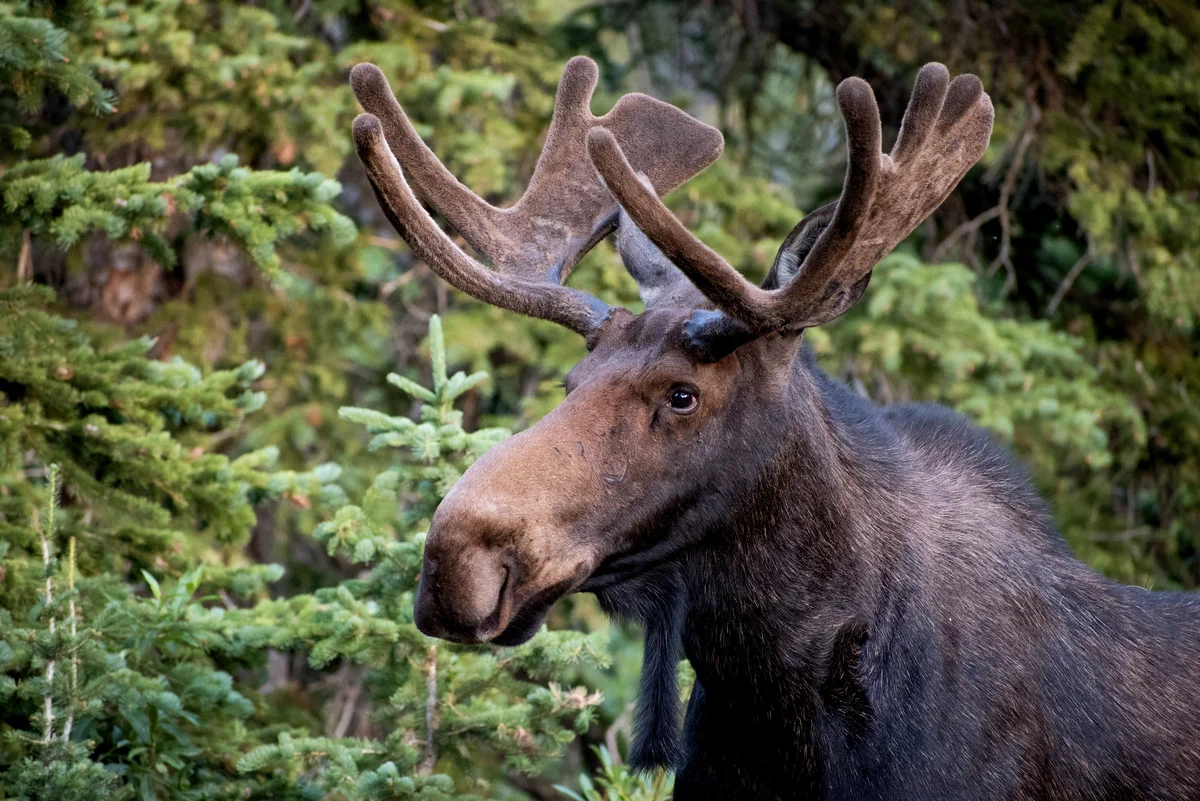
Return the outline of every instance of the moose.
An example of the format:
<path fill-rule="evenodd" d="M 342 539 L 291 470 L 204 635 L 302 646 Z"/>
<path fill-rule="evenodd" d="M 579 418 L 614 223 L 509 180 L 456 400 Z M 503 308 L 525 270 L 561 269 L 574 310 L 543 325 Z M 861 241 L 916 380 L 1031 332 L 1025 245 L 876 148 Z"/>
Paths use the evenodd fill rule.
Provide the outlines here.
<path fill-rule="evenodd" d="M 840 198 L 804 217 L 783 242 L 765 282 L 756 287 L 688 231 L 660 200 L 716 160 L 724 147 L 721 133 L 670 105 L 641 94 L 626 95 L 601 118 L 589 110 L 599 70 L 581 56 L 566 64 L 542 154 L 524 196 L 510 208 L 496 208 L 459 183 L 418 136 L 378 67 L 360 63 L 350 78 L 364 112 L 353 123 L 355 145 L 383 211 L 417 257 L 460 291 L 500 308 L 558 323 L 585 337 L 588 353 L 565 377 L 566 397 L 545 419 L 480 456 L 443 501 L 432 519 L 413 617 L 422 633 L 458 642 L 516 645 L 534 636 L 554 602 L 572 592 L 594 592 L 606 613 L 646 625 L 646 650 L 631 757 L 633 766 L 674 768 L 678 801 L 767 801 L 789 799 L 1200 799 L 1200 601 L 1187 595 L 1117 585 L 1072 556 L 1022 468 L 984 432 L 948 409 L 925 403 L 878 407 L 822 372 L 802 339 L 805 329 L 836 319 L 863 295 L 876 264 L 937 208 L 987 149 L 995 113 L 979 79 L 931 63 L 920 70 L 894 146 L 884 154 L 879 110 L 868 84 L 850 77 L 836 88 L 849 159 Z M 564 283 L 584 253 L 611 233 L 646 305 L 641 314 L 610 306 Z M 691 661 L 697 679 L 683 713 L 674 677 L 681 654 Z M 433 221 L 408 181 L 484 261 L 467 254 Z"/>

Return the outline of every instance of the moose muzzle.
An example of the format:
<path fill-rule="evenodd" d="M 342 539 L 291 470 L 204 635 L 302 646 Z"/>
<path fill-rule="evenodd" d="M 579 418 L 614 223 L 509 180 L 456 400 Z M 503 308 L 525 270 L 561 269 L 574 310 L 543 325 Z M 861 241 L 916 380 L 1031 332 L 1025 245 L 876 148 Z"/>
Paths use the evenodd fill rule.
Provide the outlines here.
<path fill-rule="evenodd" d="M 460 642 L 482 642 L 490 640 L 502 632 L 512 615 L 513 581 L 513 566 L 502 552 L 480 548 L 442 549 L 433 554 L 427 553 L 422 571 L 414 613 L 414 620 L 419 630 L 426 635 Z"/>
<path fill-rule="evenodd" d="M 493 642 L 506 646 L 522 642 L 535 634 L 553 603 L 582 584 L 603 556 L 596 538 L 587 533 L 605 486 L 597 439 L 571 421 L 573 404 L 568 401 L 535 426 L 490 449 L 464 475 L 440 505 L 432 520 L 414 612 L 415 625 L 426 635 L 462 642 Z"/>

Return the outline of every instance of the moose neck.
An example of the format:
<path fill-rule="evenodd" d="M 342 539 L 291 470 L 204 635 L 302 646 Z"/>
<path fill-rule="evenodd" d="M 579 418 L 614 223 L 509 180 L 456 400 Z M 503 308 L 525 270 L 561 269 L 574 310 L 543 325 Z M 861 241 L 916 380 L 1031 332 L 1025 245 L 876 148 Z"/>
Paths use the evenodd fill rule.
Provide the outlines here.
<path fill-rule="evenodd" d="M 684 554 L 680 570 L 688 595 L 684 648 L 701 681 L 712 691 L 726 685 L 743 695 L 757 683 L 770 688 L 770 704 L 778 704 L 780 687 L 794 691 L 798 701 L 821 680 L 819 666 L 840 634 L 871 619 L 880 604 L 880 592 L 901 548 L 905 504 L 895 503 L 903 493 L 902 452 L 878 423 L 877 409 L 822 373 L 808 353 L 801 354 L 785 397 L 770 414 L 757 416 L 769 429 L 744 438 L 750 443 L 776 442 L 775 447 L 757 457 L 742 454 L 756 473 L 742 477 L 745 486 L 727 496 L 739 499 L 699 543 Z"/>
<path fill-rule="evenodd" d="M 646 648 L 631 764 L 640 767 L 679 765 L 674 667 L 681 653 L 691 661 L 711 707 L 726 697 L 739 722 L 804 728 L 812 723 L 815 701 L 829 691 L 852 699 L 854 688 L 830 687 L 830 669 L 862 642 L 870 621 L 903 593 L 896 564 L 902 557 L 905 510 L 917 507 L 897 500 L 915 493 L 903 486 L 903 454 L 880 424 L 877 409 L 822 373 L 809 352 L 802 352 L 787 385 L 768 397 L 746 397 L 734 406 L 744 411 L 735 449 L 721 443 L 720 462 L 730 467 L 713 477 L 720 486 L 708 488 L 663 538 L 676 543 L 669 556 L 637 577 L 597 594 L 607 611 L 645 624 Z"/>

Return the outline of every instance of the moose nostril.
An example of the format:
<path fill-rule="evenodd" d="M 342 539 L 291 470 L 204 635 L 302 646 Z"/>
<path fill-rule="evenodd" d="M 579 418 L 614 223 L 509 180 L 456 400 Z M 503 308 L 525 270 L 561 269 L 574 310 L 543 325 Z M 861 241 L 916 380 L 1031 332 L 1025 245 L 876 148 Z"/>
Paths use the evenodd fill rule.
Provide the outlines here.
<path fill-rule="evenodd" d="M 448 633 L 441 621 L 432 603 L 425 597 L 418 595 L 414 608 L 414 622 L 419 631 L 427 636 L 445 639 Z"/>
<path fill-rule="evenodd" d="M 482 622 L 475 632 L 476 639 L 483 641 L 489 640 L 501 632 L 504 625 L 507 621 L 510 604 L 511 572 L 510 568 L 505 564 L 504 569 L 504 577 L 499 592 L 494 610 Z"/>
<path fill-rule="evenodd" d="M 460 545 L 450 550 L 440 547 L 434 559 L 427 552 L 414 605 L 414 622 L 419 630 L 426 635 L 460 642 L 481 642 L 489 640 L 500 634 L 511 619 L 514 590 L 519 581 L 518 572 L 505 557 L 503 552 L 471 545 Z"/>

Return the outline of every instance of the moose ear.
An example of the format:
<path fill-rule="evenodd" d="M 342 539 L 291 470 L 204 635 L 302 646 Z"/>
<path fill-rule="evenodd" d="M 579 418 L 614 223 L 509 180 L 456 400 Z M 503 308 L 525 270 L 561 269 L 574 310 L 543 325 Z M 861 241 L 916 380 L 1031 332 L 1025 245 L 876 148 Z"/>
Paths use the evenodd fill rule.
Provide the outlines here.
<path fill-rule="evenodd" d="M 620 207 L 616 242 L 619 254 L 626 269 L 638 284 L 640 297 L 647 307 L 669 300 L 677 289 L 691 287 L 683 273 L 669 261 L 657 246 L 653 244 L 624 209 Z M 639 173 L 637 179 L 653 193 L 654 188 L 645 174 Z"/>
<path fill-rule="evenodd" d="M 763 289 L 774 290 L 787 286 L 800 272 L 809 253 L 833 220 L 839 203 L 835 201 L 817 209 L 806 216 L 796 225 L 785 239 L 778 251 L 771 269 L 761 285 Z M 836 318 L 853 306 L 861 298 L 872 276 L 869 270 L 863 277 L 851 285 L 844 287 L 833 281 L 826 289 L 826 295 L 822 300 L 817 322 L 809 322 L 810 327 Z"/>

